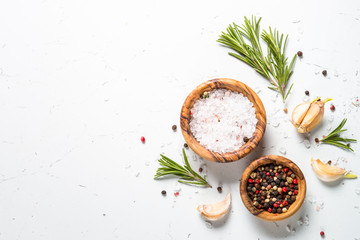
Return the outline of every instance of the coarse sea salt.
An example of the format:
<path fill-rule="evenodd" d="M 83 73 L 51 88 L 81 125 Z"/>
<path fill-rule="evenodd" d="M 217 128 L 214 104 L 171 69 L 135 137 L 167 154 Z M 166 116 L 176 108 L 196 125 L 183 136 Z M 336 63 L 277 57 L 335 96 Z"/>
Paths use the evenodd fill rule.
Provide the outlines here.
<path fill-rule="evenodd" d="M 208 93 L 205 98 L 197 100 L 191 110 L 190 128 L 197 141 L 206 148 L 211 151 L 222 153 L 235 151 L 245 144 L 244 137 L 250 139 L 255 131 L 257 122 L 255 109 L 252 102 L 242 94 L 237 92 L 233 92 L 229 90 L 221 89 L 217 89 Z"/>

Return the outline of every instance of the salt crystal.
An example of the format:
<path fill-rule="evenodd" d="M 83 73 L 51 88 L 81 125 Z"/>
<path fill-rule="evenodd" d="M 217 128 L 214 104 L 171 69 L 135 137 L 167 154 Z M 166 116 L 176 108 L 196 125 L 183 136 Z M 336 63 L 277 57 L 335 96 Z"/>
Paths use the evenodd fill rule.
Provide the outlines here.
<path fill-rule="evenodd" d="M 206 227 L 210 229 L 214 228 L 213 227 L 212 223 L 208 221 L 205 221 Z"/>
<path fill-rule="evenodd" d="M 136 173 L 135 175 L 136 179 L 138 176 L 139 178 L 140 172 Z"/>
<path fill-rule="evenodd" d="M 291 231 L 292 234 L 295 234 L 296 230 L 294 227 Z"/>
<path fill-rule="evenodd" d="M 303 219 L 301 217 L 297 222 L 298 225 L 301 226 L 303 225 Z"/>
<path fill-rule="evenodd" d="M 246 97 L 243 94 L 223 89 L 217 89 L 209 92 L 209 97 L 197 100 L 191 110 L 192 116 L 190 122 L 190 128 L 197 141 L 209 150 L 222 153 L 235 151 L 245 144 L 244 137 L 246 137 L 250 139 L 255 131 L 257 121 L 255 109 L 252 102 Z"/>
<path fill-rule="evenodd" d="M 360 188 L 356 188 L 355 191 L 356 194 L 359 195 L 360 195 Z"/>
<path fill-rule="evenodd" d="M 284 139 L 288 138 L 288 136 L 287 132 L 284 132 L 283 134 L 283 138 L 286 138 Z"/>
<path fill-rule="evenodd" d="M 176 192 L 180 192 L 181 191 L 181 187 L 179 183 L 177 183 L 174 189 L 175 194 Z"/>
<path fill-rule="evenodd" d="M 330 115 L 328 120 L 330 121 L 328 122 L 333 122 L 334 119 L 334 115 Z"/>
<path fill-rule="evenodd" d="M 149 160 L 148 162 L 147 160 L 145 163 L 145 166 L 149 166 L 150 164 Z"/>
<path fill-rule="evenodd" d="M 303 98 L 303 102 L 307 102 L 311 99 L 307 96 L 304 96 Z"/>
<path fill-rule="evenodd" d="M 287 225 L 286 227 L 286 231 L 289 232 L 291 232 L 291 228 L 290 225 Z"/>
<path fill-rule="evenodd" d="M 273 120 L 271 123 L 273 127 L 278 127 L 280 124 L 281 123 L 277 120 Z"/>
<path fill-rule="evenodd" d="M 331 124 L 327 124 L 326 129 L 327 130 L 329 131 L 331 128 Z"/>
<path fill-rule="evenodd" d="M 304 219 L 303 221 L 306 226 L 310 225 L 309 224 L 309 218 L 307 214 L 306 216 L 305 214 Z"/>
<path fill-rule="evenodd" d="M 333 74 L 336 78 L 337 77 L 339 76 L 338 72 L 335 70 L 334 69 Z"/>
<path fill-rule="evenodd" d="M 305 139 L 304 142 L 304 144 L 306 148 L 310 148 L 311 145 L 309 140 Z"/>
<path fill-rule="evenodd" d="M 284 155 L 286 155 L 286 149 L 283 147 L 282 146 L 279 150 L 280 153 Z"/>

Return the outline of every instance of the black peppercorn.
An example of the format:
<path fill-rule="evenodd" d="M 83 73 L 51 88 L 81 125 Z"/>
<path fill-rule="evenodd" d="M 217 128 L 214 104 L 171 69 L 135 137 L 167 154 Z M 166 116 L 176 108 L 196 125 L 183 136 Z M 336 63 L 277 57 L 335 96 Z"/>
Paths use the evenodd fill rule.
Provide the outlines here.
<path fill-rule="evenodd" d="M 166 191 L 164 189 L 163 191 L 162 189 L 161 194 L 165 196 L 166 195 Z"/>
<path fill-rule="evenodd" d="M 200 167 L 199 170 L 200 173 L 204 170 Z"/>
<path fill-rule="evenodd" d="M 173 125 L 172 128 L 173 131 L 176 131 L 177 127 L 176 125 Z"/>
<path fill-rule="evenodd" d="M 302 57 L 303 55 L 302 51 L 298 51 L 297 54 L 299 57 Z"/>
<path fill-rule="evenodd" d="M 319 143 L 319 139 L 317 138 L 315 138 L 315 142 L 318 143 Z"/>
<path fill-rule="evenodd" d="M 187 148 L 188 148 L 188 144 L 186 143 L 184 143 L 184 147 Z"/>
<path fill-rule="evenodd" d="M 249 140 L 249 138 L 248 137 L 244 137 L 243 140 L 246 144 Z"/>
<path fill-rule="evenodd" d="M 322 71 L 323 76 L 326 76 L 327 75 L 327 71 L 325 70 Z"/>
<path fill-rule="evenodd" d="M 217 187 L 217 191 L 220 193 L 222 193 L 222 187 L 218 186 L 220 187 Z"/>
<path fill-rule="evenodd" d="M 309 96 L 309 91 L 307 89 L 305 92 L 305 95 Z"/>

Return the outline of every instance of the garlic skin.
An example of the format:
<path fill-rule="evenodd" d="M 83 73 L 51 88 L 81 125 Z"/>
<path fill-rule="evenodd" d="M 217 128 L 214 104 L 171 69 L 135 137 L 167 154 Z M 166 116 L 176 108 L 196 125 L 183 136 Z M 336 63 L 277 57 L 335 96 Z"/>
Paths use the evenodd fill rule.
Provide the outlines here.
<path fill-rule="evenodd" d="M 324 115 L 324 104 L 328 101 L 333 100 L 331 99 L 326 99 L 323 101 L 320 100 L 320 98 L 317 98 L 313 101 L 300 104 L 296 107 L 295 108 L 292 113 L 292 122 L 293 124 L 297 129 L 299 133 L 304 133 L 308 132 L 318 125 L 322 120 Z"/>
<path fill-rule="evenodd" d="M 211 204 L 207 204 L 201 205 L 198 206 L 197 209 L 202 215 L 205 219 L 209 220 L 214 221 L 218 220 L 225 216 L 228 212 L 230 208 L 231 202 L 231 195 L 229 192 L 223 201 Z"/>
<path fill-rule="evenodd" d="M 318 178 L 322 181 L 327 182 L 333 182 L 343 178 L 355 178 L 358 176 L 351 174 L 347 174 L 349 173 L 345 169 L 333 166 L 328 165 L 322 162 L 318 159 L 314 160 L 312 157 L 311 161 L 311 165 Z"/>

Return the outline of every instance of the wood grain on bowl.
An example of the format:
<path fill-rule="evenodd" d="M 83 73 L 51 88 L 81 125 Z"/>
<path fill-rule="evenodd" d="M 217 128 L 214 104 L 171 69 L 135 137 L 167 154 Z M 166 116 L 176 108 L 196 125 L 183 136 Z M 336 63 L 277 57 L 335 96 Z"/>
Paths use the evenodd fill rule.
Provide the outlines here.
<path fill-rule="evenodd" d="M 264 134 L 266 127 L 266 113 L 263 105 L 257 94 L 248 86 L 236 80 L 225 78 L 218 78 L 203 83 L 198 86 L 189 94 L 184 103 L 181 112 L 181 117 L 180 122 L 182 133 L 186 142 L 193 151 L 200 156 L 205 159 L 216 162 L 224 163 L 236 161 L 244 157 L 252 151 L 258 145 Z M 192 133 L 189 125 L 191 118 L 190 112 L 194 104 L 204 92 L 208 92 L 215 89 L 225 89 L 241 93 L 252 102 L 256 112 L 257 123 L 255 131 L 253 135 L 245 145 L 233 152 L 221 153 L 210 151 L 200 144 L 195 138 Z"/>
<path fill-rule="evenodd" d="M 244 171 L 240 181 L 240 192 L 241 198 L 246 208 L 255 216 L 261 219 L 268 221 L 277 221 L 285 219 L 291 216 L 297 212 L 300 208 L 304 201 L 306 193 L 306 183 L 304 175 L 300 169 L 295 163 L 288 159 L 284 157 L 276 155 L 269 155 L 260 158 L 252 162 Z M 248 195 L 247 190 L 247 185 L 250 174 L 260 166 L 269 165 L 267 164 L 272 164 L 285 166 L 292 170 L 295 174 L 298 180 L 298 193 L 294 202 L 288 208 L 287 212 L 279 214 L 270 213 L 262 209 L 259 209 L 254 206 L 252 201 Z"/>

